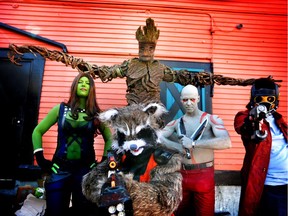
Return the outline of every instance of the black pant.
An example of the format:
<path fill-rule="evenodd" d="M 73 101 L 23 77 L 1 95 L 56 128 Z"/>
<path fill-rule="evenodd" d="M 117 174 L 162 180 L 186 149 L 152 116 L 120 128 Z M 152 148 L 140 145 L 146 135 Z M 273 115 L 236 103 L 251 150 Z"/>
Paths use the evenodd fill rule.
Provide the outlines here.
<path fill-rule="evenodd" d="M 264 188 L 262 196 L 258 215 L 265 216 L 287 216 L 287 189 L 288 189 L 287 185 L 275 186 L 271 186 L 265 185 Z"/>
<path fill-rule="evenodd" d="M 89 202 L 84 196 L 82 192 L 82 188 L 81 183 L 83 175 L 87 173 L 89 170 L 85 168 L 75 170 L 72 172 L 61 172 L 60 170 L 58 174 L 52 174 L 48 180 L 45 183 L 46 203 L 47 207 L 45 212 L 45 216 L 56 216 L 71 215 L 84 216 L 91 215 L 91 212 L 96 211 L 97 207 L 96 204 Z M 71 201 L 72 203 L 72 208 L 69 207 Z M 70 199 L 72 194 L 72 200 Z"/>

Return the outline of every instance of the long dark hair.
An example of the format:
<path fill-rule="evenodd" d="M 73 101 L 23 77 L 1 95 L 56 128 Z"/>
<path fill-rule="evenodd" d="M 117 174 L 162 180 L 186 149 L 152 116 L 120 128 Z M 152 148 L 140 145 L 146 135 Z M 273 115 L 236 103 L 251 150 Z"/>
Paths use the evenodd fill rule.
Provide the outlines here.
<path fill-rule="evenodd" d="M 100 122 L 98 118 L 98 116 L 101 111 L 101 110 L 96 100 L 96 90 L 94 81 L 90 74 L 86 73 L 79 73 L 74 79 L 71 86 L 70 93 L 70 97 L 67 103 L 67 104 L 71 109 L 72 116 L 70 116 L 74 119 L 78 119 L 78 115 L 80 108 L 80 102 L 79 98 L 77 94 L 77 88 L 79 80 L 83 77 L 87 77 L 89 79 L 89 83 L 90 87 L 88 95 L 85 106 L 85 111 L 87 115 L 87 116 L 83 118 L 88 121 L 93 120 L 96 127 L 97 128 L 99 128 Z"/>

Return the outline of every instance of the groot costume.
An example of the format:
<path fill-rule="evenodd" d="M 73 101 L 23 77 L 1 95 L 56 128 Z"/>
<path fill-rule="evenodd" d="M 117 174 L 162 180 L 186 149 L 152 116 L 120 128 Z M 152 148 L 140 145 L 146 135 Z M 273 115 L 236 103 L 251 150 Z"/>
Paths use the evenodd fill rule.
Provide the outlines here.
<path fill-rule="evenodd" d="M 106 82 L 114 78 L 119 77 L 121 78 L 126 77 L 127 88 L 127 92 L 126 96 L 128 104 L 137 103 L 144 103 L 154 101 L 160 101 L 160 81 L 172 82 L 176 82 L 186 86 L 191 80 L 191 74 L 187 71 L 174 71 L 170 68 L 162 64 L 158 61 L 154 59 L 154 53 L 156 45 L 160 32 L 156 27 L 153 19 L 149 18 L 146 21 L 146 26 L 143 28 L 139 27 L 136 32 L 136 38 L 139 43 L 139 58 L 135 58 L 124 62 L 120 65 L 115 65 L 111 67 L 104 66 L 100 67 L 96 70 L 96 74 L 101 78 L 102 82 Z"/>
<path fill-rule="evenodd" d="M 153 101 L 160 101 L 160 82 L 162 81 L 180 83 L 181 85 L 185 85 L 191 82 L 191 74 L 187 71 L 174 71 L 170 68 L 162 64 L 158 61 L 154 60 L 150 62 L 143 62 L 137 58 L 125 61 L 120 65 L 115 65 L 111 67 L 103 66 L 98 68 L 98 75 L 103 83 L 111 80 L 114 78 L 119 77 L 121 78 L 126 77 L 127 91 L 126 97 L 128 104 L 139 103 L 145 103 Z"/>
<path fill-rule="evenodd" d="M 26 52 L 38 53 L 42 56 L 51 60 L 61 62 L 68 66 L 69 64 L 72 68 L 76 68 L 80 72 L 90 73 L 95 78 L 100 78 L 102 82 L 108 82 L 115 78 L 122 78 L 126 77 L 127 90 L 126 98 L 128 104 L 154 102 L 160 102 L 160 85 L 161 81 L 178 83 L 182 85 L 192 84 L 192 85 L 197 86 L 214 85 L 214 83 L 221 85 L 241 85 L 243 86 L 252 85 L 255 79 L 238 79 L 211 74 L 206 72 L 192 73 L 186 70 L 174 70 L 154 59 L 154 54 L 157 42 L 160 32 L 155 25 L 153 19 L 149 18 L 146 21 L 146 26 L 138 28 L 136 32 L 136 38 L 139 44 L 139 58 L 135 58 L 123 61 L 123 63 L 110 66 L 100 66 L 93 64 L 93 65 L 83 60 L 59 51 L 51 51 L 43 47 L 27 45 L 18 47 L 14 44 L 9 45 L 10 50 L 9 57 L 12 62 L 16 64 L 21 59 L 21 55 Z"/>

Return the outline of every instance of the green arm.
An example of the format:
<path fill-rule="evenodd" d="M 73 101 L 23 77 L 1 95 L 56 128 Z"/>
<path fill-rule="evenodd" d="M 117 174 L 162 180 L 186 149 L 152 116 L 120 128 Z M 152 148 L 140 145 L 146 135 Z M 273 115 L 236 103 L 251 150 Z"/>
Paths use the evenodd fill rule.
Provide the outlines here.
<path fill-rule="evenodd" d="M 111 131 L 110 129 L 105 123 L 101 123 L 100 127 L 100 131 L 105 142 L 104 150 L 103 155 L 103 156 L 107 156 L 107 151 L 111 149 L 112 141 L 113 140 Z"/>
<path fill-rule="evenodd" d="M 60 106 L 60 103 L 52 108 L 43 120 L 37 125 L 33 131 L 32 136 L 32 140 L 34 151 L 37 149 L 42 148 L 42 137 L 49 129 L 52 126 L 57 122 L 58 118 L 58 114 Z"/>

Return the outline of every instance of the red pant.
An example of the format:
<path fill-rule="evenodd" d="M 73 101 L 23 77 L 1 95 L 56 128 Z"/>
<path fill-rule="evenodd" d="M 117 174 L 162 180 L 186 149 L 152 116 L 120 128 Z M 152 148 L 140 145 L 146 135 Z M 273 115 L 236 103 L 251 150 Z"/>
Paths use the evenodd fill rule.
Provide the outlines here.
<path fill-rule="evenodd" d="M 189 170 L 180 170 L 183 177 L 182 187 L 183 189 L 183 199 L 175 213 L 175 216 L 214 216 L 215 194 L 214 168 L 213 166 L 209 168 Z"/>

